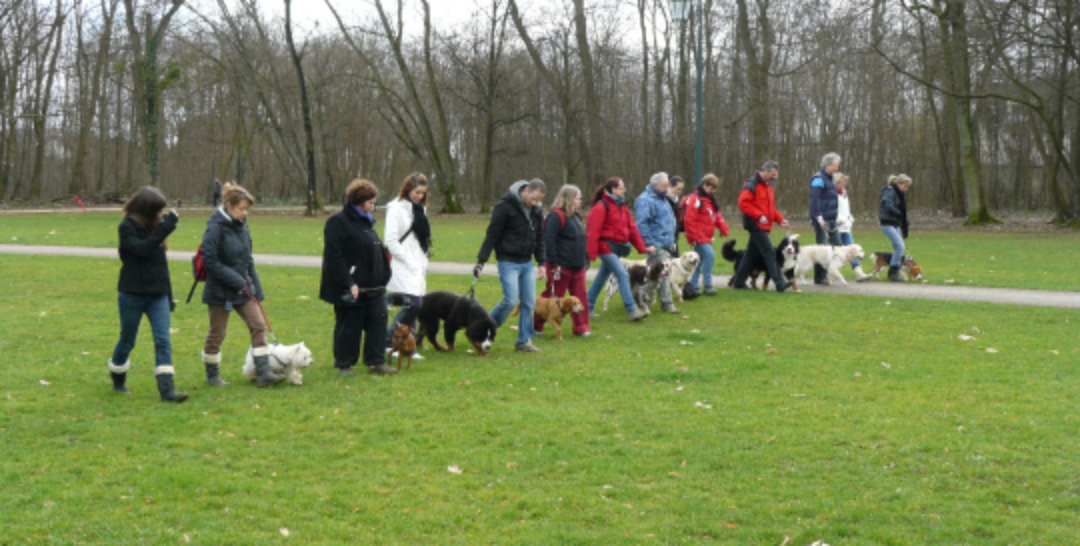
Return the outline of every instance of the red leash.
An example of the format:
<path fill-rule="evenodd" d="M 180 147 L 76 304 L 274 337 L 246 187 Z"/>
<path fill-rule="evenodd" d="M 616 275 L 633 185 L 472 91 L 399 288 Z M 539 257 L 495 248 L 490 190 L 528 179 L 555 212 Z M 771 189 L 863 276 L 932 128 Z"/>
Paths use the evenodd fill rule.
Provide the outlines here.
<path fill-rule="evenodd" d="M 245 285 L 243 289 L 244 293 L 250 298 L 255 301 L 259 308 L 266 323 L 268 332 L 269 332 L 271 337 L 271 341 L 276 344 L 277 343 L 276 336 L 274 333 L 267 315 L 260 301 L 251 294 Z"/>

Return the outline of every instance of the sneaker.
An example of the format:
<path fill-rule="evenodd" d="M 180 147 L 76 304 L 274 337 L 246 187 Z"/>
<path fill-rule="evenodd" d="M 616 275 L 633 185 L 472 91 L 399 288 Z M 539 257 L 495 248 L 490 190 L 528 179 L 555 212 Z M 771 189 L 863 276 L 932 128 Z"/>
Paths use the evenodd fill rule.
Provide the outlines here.
<path fill-rule="evenodd" d="M 379 365 L 369 366 L 369 373 L 377 375 L 388 375 L 397 373 L 397 369 L 387 366 L 384 364 L 377 364 Z"/>
<path fill-rule="evenodd" d="M 523 343 L 517 343 L 515 346 L 515 350 L 519 352 L 540 352 L 539 348 L 532 344 L 531 339 Z"/>
<path fill-rule="evenodd" d="M 422 360 L 426 357 L 422 356 L 419 352 L 414 351 L 413 356 L 412 354 L 412 359 L 417 360 Z"/>
<path fill-rule="evenodd" d="M 350 367 L 348 368 L 338 368 L 338 371 L 340 375 L 347 376 L 351 376 L 355 375 L 355 371 Z"/>
<path fill-rule="evenodd" d="M 711 287 L 705 287 L 702 292 L 703 294 L 708 295 L 715 295 L 719 292 L 716 289 L 710 286 Z"/>
<path fill-rule="evenodd" d="M 780 293 L 784 292 L 789 289 L 792 285 L 792 283 L 790 282 L 784 281 L 783 284 L 777 285 L 776 286 L 776 291 Z"/>
<path fill-rule="evenodd" d="M 682 312 L 674 306 L 670 306 L 663 309 L 663 312 L 673 314 L 679 314 Z"/>
<path fill-rule="evenodd" d="M 601 315 L 599 313 L 595 312 L 590 312 L 589 315 L 590 318 L 599 318 Z"/>
<path fill-rule="evenodd" d="M 394 351 L 389 354 L 390 358 L 396 358 L 399 356 L 399 352 L 398 351 Z"/>
<path fill-rule="evenodd" d="M 733 284 L 730 288 L 737 290 L 749 290 L 752 288 L 748 285 L 744 284 Z"/>
<path fill-rule="evenodd" d="M 635 306 L 629 313 L 629 319 L 633 322 L 638 321 L 648 315 L 639 308 Z"/>

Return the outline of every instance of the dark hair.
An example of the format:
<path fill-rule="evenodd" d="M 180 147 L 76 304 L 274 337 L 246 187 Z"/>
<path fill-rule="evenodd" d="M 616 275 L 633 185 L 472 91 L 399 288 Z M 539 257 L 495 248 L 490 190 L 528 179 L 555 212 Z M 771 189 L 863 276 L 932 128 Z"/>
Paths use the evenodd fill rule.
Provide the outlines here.
<path fill-rule="evenodd" d="M 684 179 L 680 176 L 676 175 L 672 175 L 669 179 L 670 186 L 673 188 L 681 184 L 685 183 Z"/>
<path fill-rule="evenodd" d="M 542 179 L 538 178 L 532 178 L 528 183 L 527 189 L 531 192 L 538 192 L 542 194 L 546 194 L 546 184 Z"/>
<path fill-rule="evenodd" d="M 601 200 L 605 192 L 609 192 L 623 182 L 623 180 L 616 176 L 612 176 L 602 185 L 596 189 L 592 197 L 591 203 L 594 204 Z"/>
<path fill-rule="evenodd" d="M 772 170 L 779 170 L 780 166 L 778 162 L 774 160 L 768 160 L 762 165 L 761 172 Z"/>
<path fill-rule="evenodd" d="M 126 218 L 131 218 L 145 230 L 151 232 L 157 229 L 160 220 L 159 215 L 167 204 L 167 200 L 160 190 L 150 186 L 146 186 L 137 191 L 126 203 L 123 209 Z"/>
<path fill-rule="evenodd" d="M 363 179 L 356 179 L 348 185 L 346 192 L 346 201 L 351 204 L 355 205 L 359 205 L 378 197 L 378 188 L 370 181 Z"/>
<path fill-rule="evenodd" d="M 421 186 L 426 187 L 428 186 L 428 178 L 423 174 L 418 172 L 414 172 L 407 177 L 403 182 L 398 194 L 398 198 L 405 200 L 410 200 L 410 195 L 412 191 Z M 426 192 L 423 200 L 420 204 L 426 206 L 427 204 L 428 196 Z"/>

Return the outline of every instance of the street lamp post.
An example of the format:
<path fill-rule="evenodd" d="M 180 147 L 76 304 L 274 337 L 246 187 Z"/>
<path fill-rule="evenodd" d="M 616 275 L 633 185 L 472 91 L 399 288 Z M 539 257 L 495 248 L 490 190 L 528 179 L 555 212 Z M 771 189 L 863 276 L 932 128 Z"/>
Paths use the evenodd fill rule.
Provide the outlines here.
<path fill-rule="evenodd" d="M 700 183 L 703 176 L 703 153 L 704 149 L 703 136 L 703 71 L 702 67 L 703 59 L 704 10 L 701 0 L 671 0 L 673 19 L 684 24 L 690 20 L 692 8 L 696 8 L 697 22 L 696 87 L 696 112 L 695 175 L 693 182 L 695 186 Z"/>

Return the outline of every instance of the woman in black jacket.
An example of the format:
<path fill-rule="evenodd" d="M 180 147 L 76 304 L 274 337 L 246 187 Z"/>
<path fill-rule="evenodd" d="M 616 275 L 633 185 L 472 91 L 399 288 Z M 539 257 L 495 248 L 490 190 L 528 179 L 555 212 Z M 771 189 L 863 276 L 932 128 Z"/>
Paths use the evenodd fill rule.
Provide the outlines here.
<path fill-rule="evenodd" d="M 260 280 L 254 266 L 251 235 L 246 220 L 249 208 L 254 204 L 254 198 L 247 190 L 237 185 L 226 183 L 222 189 L 223 206 L 215 211 L 208 220 L 201 247 L 204 264 L 207 274 L 202 300 L 208 307 L 210 325 L 202 356 L 206 367 L 207 383 L 214 386 L 229 385 L 220 378 L 221 347 L 226 335 L 230 312 L 235 310 L 246 324 L 250 333 L 253 358 L 257 373 L 255 380 L 258 386 L 263 387 L 282 381 L 284 377 L 271 372 L 269 365 L 270 350 L 266 338 L 267 326 L 258 302 L 265 299 Z"/>
<path fill-rule="evenodd" d="M 541 297 L 562 297 L 569 291 L 570 295 L 578 298 L 584 307 L 588 303 L 586 280 L 586 274 L 590 263 L 586 249 L 587 237 L 585 225 L 579 214 L 582 203 L 582 194 L 577 186 L 568 184 L 561 187 L 554 200 L 551 210 L 545 220 L 544 235 L 545 239 L 547 283 Z M 571 315 L 574 334 L 583 337 L 591 337 L 588 308 Z M 534 327 L 537 333 L 543 332 L 545 321 L 543 317 L 534 316 Z"/>
<path fill-rule="evenodd" d="M 188 398 L 187 392 L 175 392 L 170 333 L 170 313 L 175 307 L 172 297 L 171 281 L 166 255 L 166 238 L 177 228 L 178 214 L 173 210 L 162 216 L 167 201 L 160 191 L 152 187 L 143 187 L 124 206 L 125 217 L 119 226 L 119 252 L 122 263 L 118 286 L 118 300 L 121 328 L 120 337 L 108 366 L 112 377 L 114 391 L 130 394 L 125 384 L 127 372 L 130 366 L 129 356 L 135 345 L 142 316 L 146 315 L 151 325 L 155 347 L 155 374 L 162 400 L 166 402 L 182 402 Z"/>
<path fill-rule="evenodd" d="M 906 251 L 905 245 L 903 240 L 907 238 L 909 228 L 905 195 L 912 183 L 911 178 L 904 174 L 890 176 L 888 186 L 881 191 L 879 210 L 879 218 L 880 228 L 893 245 L 893 251 L 888 274 L 889 281 L 899 282 L 903 280 L 899 273 L 902 259 Z"/>
<path fill-rule="evenodd" d="M 391 277 L 388 253 L 374 228 L 375 220 L 372 215 L 378 193 L 376 186 L 370 181 L 359 179 L 352 182 L 346 190 L 346 203 L 341 211 L 328 219 L 324 229 L 324 245 L 320 298 L 334 306 L 335 320 L 333 343 L 335 366 L 341 374 L 351 375 L 355 373 L 352 368 L 359 360 L 361 337 L 365 337 L 363 361 L 371 373 L 383 375 L 396 373 L 396 369 L 386 366 L 384 349 L 386 345 L 387 309 L 386 286 Z"/>

